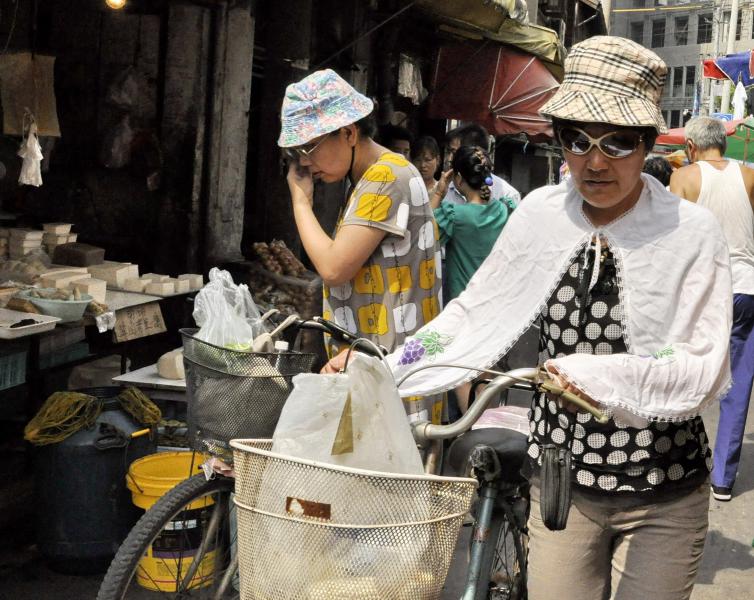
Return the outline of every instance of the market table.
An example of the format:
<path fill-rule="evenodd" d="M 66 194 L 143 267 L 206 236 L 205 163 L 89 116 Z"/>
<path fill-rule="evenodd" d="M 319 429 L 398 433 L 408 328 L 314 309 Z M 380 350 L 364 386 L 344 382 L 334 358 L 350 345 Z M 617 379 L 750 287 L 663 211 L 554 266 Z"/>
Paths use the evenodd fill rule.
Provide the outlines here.
<path fill-rule="evenodd" d="M 148 396 L 154 400 L 176 401 L 185 402 L 186 384 L 185 380 L 178 380 L 166 379 L 160 376 L 157 370 L 157 365 L 153 364 L 118 376 L 113 378 L 113 383 L 122 387 L 131 386 L 136 387 L 143 390 Z"/>

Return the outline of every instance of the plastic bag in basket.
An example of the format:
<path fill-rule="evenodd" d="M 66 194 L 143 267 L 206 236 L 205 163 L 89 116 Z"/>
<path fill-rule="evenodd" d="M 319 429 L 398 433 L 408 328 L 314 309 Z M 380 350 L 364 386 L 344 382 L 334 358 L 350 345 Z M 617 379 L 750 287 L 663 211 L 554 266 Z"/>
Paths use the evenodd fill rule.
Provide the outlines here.
<path fill-rule="evenodd" d="M 246 285 L 236 285 L 228 272 L 213 267 L 209 274 L 209 281 L 196 297 L 193 317 L 200 328 L 196 335 L 197 338 L 220 347 L 243 351 L 250 350 L 255 336 L 265 330 L 261 322 L 259 312 Z"/>
<path fill-rule="evenodd" d="M 348 467 L 391 473 L 422 474 L 424 470 L 402 403 L 392 376 L 380 360 L 355 353 L 345 374 L 329 375 L 301 374 L 293 379 L 294 388 L 284 407 L 274 434 L 272 451 L 276 453 Z"/>

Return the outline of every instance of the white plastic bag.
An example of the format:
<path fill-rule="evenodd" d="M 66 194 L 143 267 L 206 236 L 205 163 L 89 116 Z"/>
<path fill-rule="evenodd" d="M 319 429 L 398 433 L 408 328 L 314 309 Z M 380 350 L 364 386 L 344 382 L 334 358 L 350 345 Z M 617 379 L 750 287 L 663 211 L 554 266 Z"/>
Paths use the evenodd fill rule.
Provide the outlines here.
<path fill-rule="evenodd" d="M 390 473 L 419 474 L 424 473 L 421 457 L 414 441 L 402 402 L 391 374 L 380 360 L 360 354 L 353 354 L 345 374 L 329 375 L 301 374 L 293 378 L 294 388 L 283 409 L 274 434 L 272 452 L 342 466 Z"/>
<path fill-rule="evenodd" d="M 37 134 L 37 127 L 36 123 L 32 122 L 27 135 L 22 141 L 21 145 L 17 153 L 22 159 L 22 164 L 19 177 L 19 184 L 24 185 L 31 185 L 37 187 L 42 186 L 41 168 L 41 164 L 43 157 L 41 148 Z"/>
<path fill-rule="evenodd" d="M 220 347 L 243 351 L 250 350 L 253 342 L 253 329 L 246 317 L 248 288 L 244 286 L 236 286 L 228 272 L 213 267 L 209 274 L 209 281 L 201 291 L 196 295 L 193 317 L 200 328 L 196 335 L 197 338 Z"/>

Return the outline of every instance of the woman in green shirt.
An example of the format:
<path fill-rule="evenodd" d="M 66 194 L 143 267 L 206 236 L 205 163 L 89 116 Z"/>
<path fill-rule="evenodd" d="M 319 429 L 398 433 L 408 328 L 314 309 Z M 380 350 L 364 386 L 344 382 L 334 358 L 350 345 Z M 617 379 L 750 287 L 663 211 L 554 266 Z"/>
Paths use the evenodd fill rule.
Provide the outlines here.
<path fill-rule="evenodd" d="M 480 146 L 462 146 L 456 151 L 452 163 L 452 179 L 456 188 L 468 199 L 466 204 L 441 203 L 436 194 L 432 199 L 434 213 L 440 232 L 440 240 L 446 249 L 446 271 L 442 276 L 447 279 L 449 296 L 446 302 L 456 298 L 465 288 L 472 276 L 489 254 L 509 216 L 516 206 L 512 198 L 491 198 L 491 162 L 485 151 Z"/>

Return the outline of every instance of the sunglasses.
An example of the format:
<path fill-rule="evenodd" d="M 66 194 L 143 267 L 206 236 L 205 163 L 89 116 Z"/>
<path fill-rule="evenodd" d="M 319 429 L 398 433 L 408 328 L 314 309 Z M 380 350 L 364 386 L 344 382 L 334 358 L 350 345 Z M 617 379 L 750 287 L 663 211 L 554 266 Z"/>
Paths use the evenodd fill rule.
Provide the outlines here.
<path fill-rule="evenodd" d="M 627 157 L 636 151 L 644 139 L 644 134 L 631 130 L 622 130 L 610 132 L 596 138 L 592 137 L 584 131 L 576 127 L 563 127 L 558 129 L 558 138 L 564 150 L 579 156 L 586 155 L 595 145 L 607 157 L 613 159 Z"/>
<path fill-rule="evenodd" d="M 315 143 L 306 144 L 299 147 L 283 149 L 283 155 L 287 158 L 293 160 L 297 160 L 301 158 L 306 158 L 311 160 L 314 153 L 321 144 L 329 137 L 334 134 L 338 133 L 339 129 L 324 135 L 321 139 Z"/>

